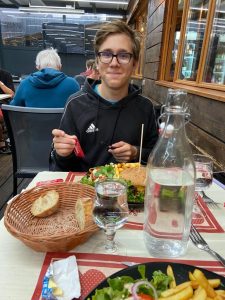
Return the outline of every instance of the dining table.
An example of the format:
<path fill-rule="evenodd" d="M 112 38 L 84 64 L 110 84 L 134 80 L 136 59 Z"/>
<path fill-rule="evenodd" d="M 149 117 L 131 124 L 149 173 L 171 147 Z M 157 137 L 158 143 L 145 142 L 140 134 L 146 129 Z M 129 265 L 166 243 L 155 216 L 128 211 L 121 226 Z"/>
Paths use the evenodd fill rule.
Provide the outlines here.
<path fill-rule="evenodd" d="M 117 230 L 115 239 L 117 243 L 120 243 L 120 251 L 113 254 L 108 254 L 94 250 L 99 242 L 104 243 L 104 233 L 101 229 L 95 233 L 84 243 L 77 246 L 69 252 L 38 252 L 30 248 L 17 239 L 8 232 L 4 225 L 4 217 L 0 222 L 0 299 L 9 300 L 41 300 L 41 295 L 44 275 L 52 261 L 66 258 L 75 254 L 78 266 L 81 288 L 81 295 L 80 299 L 83 299 L 103 280 L 114 273 L 122 269 L 127 268 L 127 264 L 131 263 L 164 262 L 169 263 L 174 262 L 184 264 L 192 265 L 212 271 L 220 275 L 225 276 L 225 267 L 218 261 L 208 253 L 199 249 L 189 240 L 187 253 L 177 258 L 160 258 L 151 256 L 147 250 L 144 242 L 143 233 L 143 229 L 144 213 L 143 208 L 130 208 L 128 222 L 121 228 Z M 196 194 L 192 217 L 192 222 L 213 250 L 217 252 L 225 259 L 225 186 L 214 178 L 212 185 L 206 190 L 206 194 L 219 204 L 215 207 L 208 206 L 204 201 L 200 195 Z M 31 189 L 38 185 L 46 183 L 53 180 L 57 181 L 74 182 L 79 182 L 84 174 L 71 172 L 54 172 L 44 171 L 37 174 L 26 188 L 26 190 Z M 13 201 L 12 197 L 9 201 Z"/>

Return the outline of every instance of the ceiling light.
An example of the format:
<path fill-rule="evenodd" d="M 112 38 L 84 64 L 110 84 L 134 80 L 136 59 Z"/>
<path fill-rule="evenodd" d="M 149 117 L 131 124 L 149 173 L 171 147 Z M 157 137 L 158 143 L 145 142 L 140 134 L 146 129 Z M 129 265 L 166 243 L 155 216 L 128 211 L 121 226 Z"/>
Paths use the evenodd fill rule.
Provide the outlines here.
<path fill-rule="evenodd" d="M 111 4 L 127 5 L 128 5 L 129 1 L 115 0 L 106 0 L 108 1 L 104 0 L 75 0 L 75 2 L 81 2 L 92 3 L 96 3 Z"/>
<path fill-rule="evenodd" d="M 29 7 L 19 7 L 19 10 L 25 12 L 33 12 L 42 13 L 46 12 L 51 13 L 56 13 L 73 14 L 83 14 L 85 13 L 84 10 L 80 10 L 69 7 L 64 7 L 46 6 L 31 6 Z"/>

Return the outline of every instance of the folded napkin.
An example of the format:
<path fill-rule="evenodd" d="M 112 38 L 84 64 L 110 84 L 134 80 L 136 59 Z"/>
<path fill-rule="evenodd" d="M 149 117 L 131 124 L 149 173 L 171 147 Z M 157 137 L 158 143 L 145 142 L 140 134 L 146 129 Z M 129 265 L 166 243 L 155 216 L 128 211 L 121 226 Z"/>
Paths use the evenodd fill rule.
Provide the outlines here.
<path fill-rule="evenodd" d="M 73 255 L 65 259 L 55 261 L 51 263 L 47 271 L 43 281 L 42 298 L 44 299 L 71 300 L 74 298 L 80 298 L 81 290 L 78 269 L 76 259 L 77 258 Z"/>

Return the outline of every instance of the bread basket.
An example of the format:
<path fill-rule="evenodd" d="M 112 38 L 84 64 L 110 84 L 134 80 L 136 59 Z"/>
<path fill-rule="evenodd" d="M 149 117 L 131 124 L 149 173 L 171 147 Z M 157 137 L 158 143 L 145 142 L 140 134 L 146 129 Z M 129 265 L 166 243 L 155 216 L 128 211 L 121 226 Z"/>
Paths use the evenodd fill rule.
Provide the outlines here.
<path fill-rule="evenodd" d="M 4 223 L 8 231 L 15 237 L 34 250 L 41 252 L 59 252 L 68 251 L 72 249 L 76 246 L 85 242 L 92 234 L 98 230 L 97 225 L 92 221 L 87 224 L 83 230 L 79 229 L 78 223 L 75 217 L 75 204 L 77 200 L 82 197 L 91 197 L 93 200 L 95 193 L 94 188 L 90 186 L 77 183 L 68 183 L 65 182 L 54 185 L 35 187 L 16 196 L 8 205 L 4 214 Z M 48 217 L 42 218 L 38 218 L 33 216 L 30 211 L 32 203 L 35 200 L 44 193 L 53 189 L 59 193 L 60 206 L 56 213 Z"/>

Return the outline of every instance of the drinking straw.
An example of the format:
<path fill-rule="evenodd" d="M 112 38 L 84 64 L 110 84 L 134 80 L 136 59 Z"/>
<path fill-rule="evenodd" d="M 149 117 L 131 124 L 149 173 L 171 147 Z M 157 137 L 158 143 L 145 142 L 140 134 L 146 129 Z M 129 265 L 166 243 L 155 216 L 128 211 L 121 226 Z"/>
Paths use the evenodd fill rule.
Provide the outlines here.
<path fill-rule="evenodd" d="M 144 124 L 142 124 L 141 131 L 141 139 L 140 144 L 139 159 L 139 168 L 141 164 L 142 147 L 143 141 L 143 136 Z"/>

